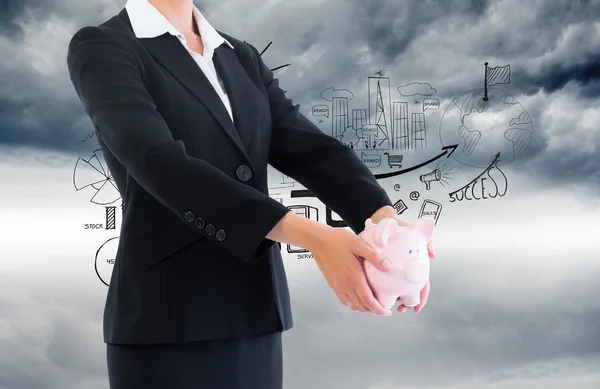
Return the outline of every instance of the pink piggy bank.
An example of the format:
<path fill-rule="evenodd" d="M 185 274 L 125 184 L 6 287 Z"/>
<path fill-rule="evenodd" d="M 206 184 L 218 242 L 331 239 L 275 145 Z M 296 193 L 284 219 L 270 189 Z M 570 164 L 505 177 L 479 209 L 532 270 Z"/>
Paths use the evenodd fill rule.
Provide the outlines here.
<path fill-rule="evenodd" d="M 380 270 L 367 261 L 363 261 L 363 265 L 367 279 L 375 297 L 384 308 L 389 309 L 398 301 L 409 308 L 420 304 L 420 292 L 429 280 L 430 268 L 430 260 L 427 245 L 432 237 L 435 225 L 435 220 L 427 218 L 419 219 L 405 227 L 399 226 L 394 218 L 385 218 L 375 225 L 370 218 L 365 221 L 365 229 L 358 235 L 363 239 L 373 248 L 392 263 L 393 268 L 386 272 Z"/>

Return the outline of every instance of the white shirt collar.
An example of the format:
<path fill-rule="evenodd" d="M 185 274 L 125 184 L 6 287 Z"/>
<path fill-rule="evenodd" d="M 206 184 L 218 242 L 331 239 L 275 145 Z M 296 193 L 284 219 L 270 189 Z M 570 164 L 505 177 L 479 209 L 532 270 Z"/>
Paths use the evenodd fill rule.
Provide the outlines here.
<path fill-rule="evenodd" d="M 168 33 L 174 36 L 181 38 L 185 41 L 185 37 L 150 3 L 146 0 L 128 0 L 125 7 L 129 17 L 134 33 L 137 38 L 153 38 Z M 222 44 L 225 43 L 233 49 L 233 45 L 224 38 L 211 26 L 198 9 L 194 5 L 193 10 L 194 17 L 204 45 L 204 57 L 211 58 L 214 50 Z"/>

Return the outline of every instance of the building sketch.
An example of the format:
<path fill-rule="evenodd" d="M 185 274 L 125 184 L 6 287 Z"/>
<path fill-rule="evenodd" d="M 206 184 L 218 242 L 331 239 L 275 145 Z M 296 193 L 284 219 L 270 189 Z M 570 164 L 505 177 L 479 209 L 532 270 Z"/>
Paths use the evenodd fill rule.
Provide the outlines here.
<path fill-rule="evenodd" d="M 412 149 L 421 148 L 427 148 L 426 133 L 425 118 L 424 113 L 421 112 L 417 113 L 412 113 Z"/>
<path fill-rule="evenodd" d="M 439 101 L 435 99 L 427 99 L 422 106 L 419 100 L 416 105 L 411 104 L 409 109 L 409 101 L 394 101 L 391 95 L 390 78 L 385 76 L 383 72 L 375 72 L 376 75 L 367 77 L 367 108 L 354 108 L 349 106 L 355 94 L 346 89 L 327 88 L 321 92 L 321 98 L 328 101 L 331 105 L 314 105 L 312 111 L 313 116 L 320 116 L 317 120 L 320 124 L 326 120 L 322 117 L 331 118 L 331 135 L 350 148 L 357 150 L 403 150 L 427 148 L 427 128 L 424 111 L 438 108 L 434 103 Z M 419 95 L 428 96 L 436 92 L 428 83 L 411 83 L 398 88 L 400 95 L 408 92 L 407 96 Z"/>
<path fill-rule="evenodd" d="M 408 102 L 393 102 L 392 117 L 392 143 L 391 145 L 393 149 L 401 149 L 405 150 L 410 148 L 409 137 L 408 108 Z"/>
<path fill-rule="evenodd" d="M 340 140 L 345 129 L 349 126 L 348 109 L 348 98 L 344 97 L 333 97 L 331 102 L 332 106 L 331 112 L 332 126 L 332 136 Z"/>

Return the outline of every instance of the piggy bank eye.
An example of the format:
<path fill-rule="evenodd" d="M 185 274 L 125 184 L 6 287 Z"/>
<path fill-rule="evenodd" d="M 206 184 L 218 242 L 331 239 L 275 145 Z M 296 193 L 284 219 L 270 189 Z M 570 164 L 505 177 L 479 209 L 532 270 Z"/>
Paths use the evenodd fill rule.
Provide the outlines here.
<path fill-rule="evenodd" d="M 413 253 L 412 252 L 412 250 L 409 250 L 409 254 Z"/>

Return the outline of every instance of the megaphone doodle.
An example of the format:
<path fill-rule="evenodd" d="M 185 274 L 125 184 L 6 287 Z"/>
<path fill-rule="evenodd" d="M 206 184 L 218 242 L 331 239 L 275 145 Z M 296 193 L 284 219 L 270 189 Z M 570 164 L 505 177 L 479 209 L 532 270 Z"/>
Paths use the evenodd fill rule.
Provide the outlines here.
<path fill-rule="evenodd" d="M 431 188 L 431 182 L 433 181 L 437 182 L 441 180 L 442 176 L 442 174 L 439 169 L 436 168 L 431 172 L 420 176 L 420 181 L 424 183 L 425 183 L 426 189 L 426 190 L 430 190 Z"/>

